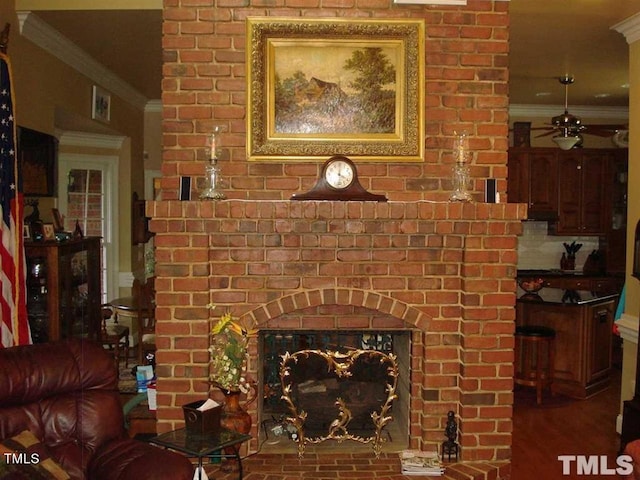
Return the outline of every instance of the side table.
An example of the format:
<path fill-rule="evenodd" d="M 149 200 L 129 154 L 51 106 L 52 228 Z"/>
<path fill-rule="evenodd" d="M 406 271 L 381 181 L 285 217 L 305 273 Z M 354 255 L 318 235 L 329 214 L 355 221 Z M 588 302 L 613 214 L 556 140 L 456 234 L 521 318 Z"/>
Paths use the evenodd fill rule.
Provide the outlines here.
<path fill-rule="evenodd" d="M 183 428 L 167 432 L 157 436 L 149 440 L 150 443 L 172 449 L 198 458 L 198 470 L 200 479 L 203 465 L 203 458 L 211 456 L 215 452 L 221 458 L 235 458 L 238 464 L 239 480 L 243 479 L 243 473 L 241 459 L 238 448 L 229 449 L 233 454 L 224 453 L 224 448 L 238 445 L 253 438 L 250 435 L 244 434 L 221 427 L 219 434 L 204 435 L 190 434 Z"/>

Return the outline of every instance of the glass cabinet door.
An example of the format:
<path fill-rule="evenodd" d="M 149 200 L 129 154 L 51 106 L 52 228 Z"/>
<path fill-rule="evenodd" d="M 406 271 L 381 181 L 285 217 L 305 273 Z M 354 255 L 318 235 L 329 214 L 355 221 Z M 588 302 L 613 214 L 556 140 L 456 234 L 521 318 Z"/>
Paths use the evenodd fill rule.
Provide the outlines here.
<path fill-rule="evenodd" d="M 101 240 L 98 236 L 61 242 L 52 241 L 30 242 L 25 245 L 28 272 L 27 277 L 27 310 L 34 343 L 39 343 L 73 337 L 97 338 L 101 320 Z"/>

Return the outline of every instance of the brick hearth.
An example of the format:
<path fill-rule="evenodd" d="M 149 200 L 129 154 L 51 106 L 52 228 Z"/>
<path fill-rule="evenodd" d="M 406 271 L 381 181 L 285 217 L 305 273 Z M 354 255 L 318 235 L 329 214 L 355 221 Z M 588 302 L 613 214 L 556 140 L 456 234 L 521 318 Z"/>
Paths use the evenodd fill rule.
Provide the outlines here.
<path fill-rule="evenodd" d="M 413 478 L 438 478 L 442 480 L 492 480 L 509 478 L 510 468 L 507 462 L 473 462 L 445 464 L 445 474 L 440 477 L 417 477 L 405 476 L 400 473 L 400 461 L 396 454 L 383 454 L 377 460 L 372 454 L 332 453 L 323 454 L 310 454 L 299 460 L 296 455 L 276 454 L 260 454 L 242 461 L 244 477 L 248 480 L 269 480 L 326 479 L 331 480 L 348 479 L 405 480 Z M 207 473 L 219 480 L 235 480 L 238 474 L 236 470 L 225 474 L 220 472 L 217 467 L 207 467 Z"/>

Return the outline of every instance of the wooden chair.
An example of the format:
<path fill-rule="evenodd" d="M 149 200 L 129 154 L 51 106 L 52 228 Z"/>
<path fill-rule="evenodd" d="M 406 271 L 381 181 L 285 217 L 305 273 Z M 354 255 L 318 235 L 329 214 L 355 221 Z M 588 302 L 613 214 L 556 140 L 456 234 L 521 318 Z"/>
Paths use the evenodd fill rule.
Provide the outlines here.
<path fill-rule="evenodd" d="M 536 387 L 536 400 L 538 405 L 542 405 L 542 394 L 543 388 L 548 387 L 553 395 L 553 378 L 555 370 L 555 339 L 556 333 L 554 329 L 544 326 L 530 325 L 516 327 L 514 352 L 515 358 L 515 365 L 514 384 Z"/>
<path fill-rule="evenodd" d="M 154 278 L 150 277 L 144 284 L 135 278 L 133 284 L 133 298 L 137 308 L 138 344 L 138 365 L 145 365 L 144 359 L 147 353 L 156 351 L 155 339 L 155 295 Z"/>
<path fill-rule="evenodd" d="M 128 366 L 129 348 L 129 327 L 118 324 L 117 317 L 113 308 L 109 305 L 102 305 L 102 318 L 101 327 L 99 333 L 99 340 L 103 346 L 107 346 L 114 351 L 116 367 L 119 368 L 120 360 L 120 349 L 124 348 L 125 368 Z M 113 321 L 109 322 L 112 317 Z"/>

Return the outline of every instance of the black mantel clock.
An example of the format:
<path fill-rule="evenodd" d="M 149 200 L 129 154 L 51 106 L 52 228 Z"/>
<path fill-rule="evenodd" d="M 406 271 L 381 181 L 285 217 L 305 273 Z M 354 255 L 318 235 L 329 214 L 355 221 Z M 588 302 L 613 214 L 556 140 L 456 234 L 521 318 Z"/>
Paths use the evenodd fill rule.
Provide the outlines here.
<path fill-rule="evenodd" d="M 356 167 L 353 161 L 342 155 L 334 155 L 326 161 L 321 170 L 320 176 L 312 189 L 304 193 L 292 195 L 291 200 L 322 200 L 345 201 L 372 201 L 383 202 L 387 201 L 386 196 L 368 192 L 359 182 Z"/>

